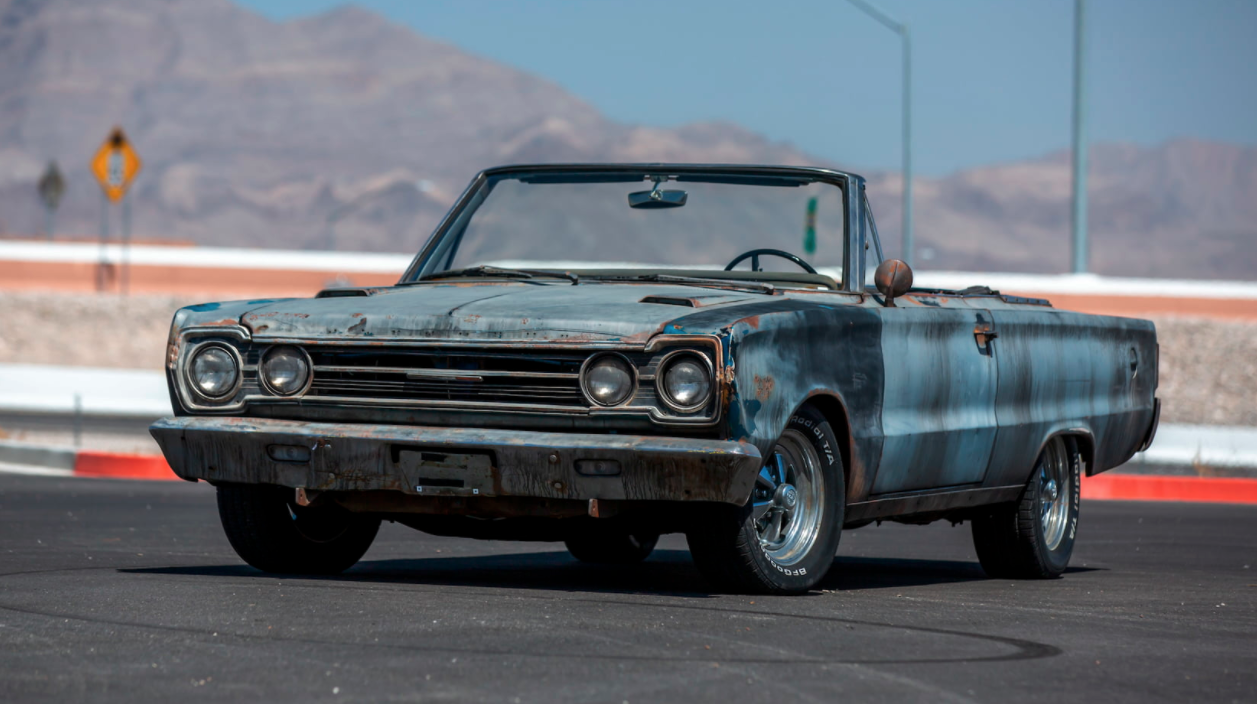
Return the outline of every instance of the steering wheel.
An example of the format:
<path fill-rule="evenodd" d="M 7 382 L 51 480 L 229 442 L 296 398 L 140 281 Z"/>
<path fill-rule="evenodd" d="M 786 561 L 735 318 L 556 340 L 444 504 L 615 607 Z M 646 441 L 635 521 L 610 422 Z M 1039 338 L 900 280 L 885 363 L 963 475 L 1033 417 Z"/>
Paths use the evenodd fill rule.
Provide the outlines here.
<path fill-rule="evenodd" d="M 757 272 L 762 271 L 759 266 L 759 257 L 765 255 L 780 257 L 791 261 L 810 274 L 818 274 L 816 270 L 800 257 L 791 253 L 775 249 L 755 249 L 744 253 L 736 257 L 725 267 L 724 271 L 731 271 L 738 264 L 748 258 L 752 259 L 752 271 Z"/>

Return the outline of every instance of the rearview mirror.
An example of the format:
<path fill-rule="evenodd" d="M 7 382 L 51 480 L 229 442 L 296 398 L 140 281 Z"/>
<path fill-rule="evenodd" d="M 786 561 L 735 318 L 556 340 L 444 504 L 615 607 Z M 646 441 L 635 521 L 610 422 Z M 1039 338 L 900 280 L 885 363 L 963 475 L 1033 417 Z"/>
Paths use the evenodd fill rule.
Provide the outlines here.
<path fill-rule="evenodd" d="M 629 207 L 637 209 L 656 209 L 682 207 L 687 203 L 687 192 L 679 190 L 656 190 L 633 192 L 628 194 Z"/>
<path fill-rule="evenodd" d="M 904 261 L 896 259 L 889 259 L 882 262 L 875 271 L 874 280 L 877 289 L 885 298 L 885 306 L 890 307 L 894 306 L 893 300 L 905 294 L 911 289 L 913 281 L 913 274 L 911 268 Z"/>

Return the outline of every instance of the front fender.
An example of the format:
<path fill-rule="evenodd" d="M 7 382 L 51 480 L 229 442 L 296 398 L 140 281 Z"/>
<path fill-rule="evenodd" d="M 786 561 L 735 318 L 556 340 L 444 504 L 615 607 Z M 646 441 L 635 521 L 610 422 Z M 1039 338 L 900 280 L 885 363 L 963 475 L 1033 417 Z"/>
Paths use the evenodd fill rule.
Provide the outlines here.
<path fill-rule="evenodd" d="M 728 353 L 733 371 L 726 424 L 729 438 L 755 445 L 762 456 L 768 457 L 794 412 L 803 404 L 822 396 L 831 402 L 817 404 L 829 417 L 836 433 L 850 441 L 849 472 L 859 476 L 876 467 L 881 451 L 881 409 L 884 375 L 880 341 L 880 317 L 859 307 L 819 307 L 762 315 L 738 321 L 729 328 Z M 836 409 L 845 409 L 845 419 L 832 417 Z"/>

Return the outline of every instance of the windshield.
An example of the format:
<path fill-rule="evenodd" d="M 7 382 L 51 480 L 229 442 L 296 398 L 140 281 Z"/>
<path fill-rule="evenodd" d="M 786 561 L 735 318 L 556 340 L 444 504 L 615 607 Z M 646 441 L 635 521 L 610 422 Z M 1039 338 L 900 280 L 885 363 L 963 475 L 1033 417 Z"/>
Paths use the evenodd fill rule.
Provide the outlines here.
<path fill-rule="evenodd" d="M 481 267 L 521 270 L 702 270 L 716 275 L 738 256 L 754 249 L 777 249 L 797 256 L 821 273 L 841 282 L 844 241 L 844 195 L 841 187 L 821 174 L 760 174 L 749 171 L 725 170 L 701 173 L 654 171 L 644 166 L 641 171 L 619 170 L 604 173 L 537 171 L 499 173 L 489 176 L 439 230 L 426 248 L 420 267 L 408 280 Z M 798 263 L 775 256 L 756 257 L 760 271 L 804 273 Z M 736 268 L 749 273 L 753 261 L 749 258 Z"/>

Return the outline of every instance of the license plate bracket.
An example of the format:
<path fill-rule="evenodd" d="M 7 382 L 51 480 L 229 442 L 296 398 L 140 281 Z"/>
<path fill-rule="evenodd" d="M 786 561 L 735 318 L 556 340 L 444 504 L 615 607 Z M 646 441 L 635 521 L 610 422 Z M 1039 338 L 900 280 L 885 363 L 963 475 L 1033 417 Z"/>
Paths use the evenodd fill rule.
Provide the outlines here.
<path fill-rule="evenodd" d="M 422 448 L 397 448 L 394 454 L 398 468 L 406 478 L 408 492 L 428 496 L 496 496 L 493 463 L 491 453 L 454 451 Z"/>

